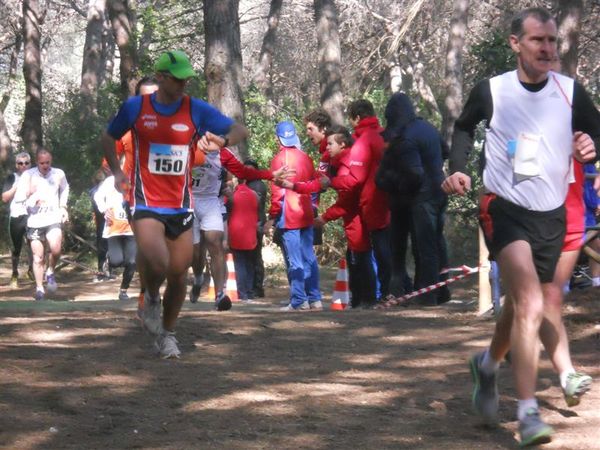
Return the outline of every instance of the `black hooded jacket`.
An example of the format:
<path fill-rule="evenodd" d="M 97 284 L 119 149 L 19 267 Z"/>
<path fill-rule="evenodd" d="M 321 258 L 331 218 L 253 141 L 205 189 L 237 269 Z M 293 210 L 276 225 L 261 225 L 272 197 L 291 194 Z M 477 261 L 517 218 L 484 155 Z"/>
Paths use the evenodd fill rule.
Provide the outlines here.
<path fill-rule="evenodd" d="M 390 99 L 386 107 L 385 114 L 387 126 L 382 135 L 384 140 L 390 144 L 384 154 L 376 176 L 376 183 L 379 188 L 389 193 L 391 203 L 409 203 L 428 199 L 438 195 L 444 195 L 441 186 L 444 178 L 443 169 L 443 159 L 447 158 L 448 150 L 437 129 L 424 119 L 417 117 L 410 99 L 404 93 L 396 93 Z"/>

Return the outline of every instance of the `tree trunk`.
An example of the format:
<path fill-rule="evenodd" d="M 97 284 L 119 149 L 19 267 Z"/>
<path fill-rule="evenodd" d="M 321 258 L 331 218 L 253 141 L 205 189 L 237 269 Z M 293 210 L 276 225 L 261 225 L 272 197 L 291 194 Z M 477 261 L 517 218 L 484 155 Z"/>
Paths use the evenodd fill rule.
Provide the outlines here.
<path fill-rule="evenodd" d="M 120 70 L 121 90 L 122 98 L 125 99 L 135 93 L 137 63 L 136 44 L 134 34 L 134 16 L 128 0 L 111 0 L 108 2 L 109 8 L 109 14 L 116 43 L 119 50 L 120 58 Z"/>
<path fill-rule="evenodd" d="M 24 148 L 33 153 L 43 146 L 42 121 L 42 91 L 41 80 L 42 76 L 41 61 L 41 27 L 43 20 L 37 0 L 24 0 L 22 5 L 23 11 L 23 31 L 24 53 L 23 69 L 26 95 L 24 117 L 20 133 L 23 141 Z"/>
<path fill-rule="evenodd" d="M 559 52 L 562 68 L 562 72 L 572 77 L 576 77 L 578 60 L 578 46 L 581 16 L 582 16 L 583 4 L 583 0 L 559 0 L 557 13 L 558 21 L 559 42 L 560 42 Z"/>
<path fill-rule="evenodd" d="M 276 31 L 278 27 L 282 4 L 282 0 L 271 0 L 269 13 L 267 21 L 267 30 L 264 36 L 253 81 L 261 92 L 269 99 L 272 97 L 272 88 L 271 71 L 276 38 Z"/>
<path fill-rule="evenodd" d="M 244 110 L 242 86 L 243 77 L 240 32 L 238 11 L 239 7 L 239 0 L 222 0 L 218 1 L 204 1 L 205 48 L 205 74 L 207 81 L 207 94 L 209 103 L 213 104 L 225 114 L 243 124 L 244 118 Z M 238 145 L 238 149 L 242 158 L 247 156 L 245 145 Z"/>
<path fill-rule="evenodd" d="M 7 163 L 9 159 L 11 153 L 12 147 L 12 143 L 9 135 L 7 129 L 4 117 L 3 111 L 0 109 L 0 166 L 3 170 L 7 168 Z"/>
<path fill-rule="evenodd" d="M 83 103 L 82 119 L 92 117 L 97 114 L 97 96 L 101 75 L 104 69 L 102 57 L 103 55 L 103 38 L 106 0 L 89 0 L 87 19 L 86 36 L 83 55 L 82 68 L 82 75 L 80 91 L 82 97 Z"/>
<path fill-rule="evenodd" d="M 16 78 L 17 75 L 18 61 L 23 41 L 23 30 L 20 28 L 15 30 L 14 41 L 9 60 L 7 79 L 8 80 L 5 92 L 2 93 L 2 97 L 0 100 L 0 112 L 4 112 L 9 103 Z"/>
<path fill-rule="evenodd" d="M 341 52 L 340 41 L 338 31 L 338 18 L 336 6 L 333 0 L 314 0 L 314 5 L 316 29 L 318 44 L 319 74 L 320 90 L 320 98 L 322 106 L 331 116 L 333 122 L 340 124 L 344 124 L 344 113 L 341 68 Z"/>
<path fill-rule="evenodd" d="M 446 55 L 445 84 L 446 97 L 442 109 L 442 120 L 441 133 L 444 140 L 450 145 L 454 124 L 456 120 L 459 116 L 462 108 L 462 96 L 463 70 L 462 66 L 463 54 L 468 18 L 469 0 L 455 0 L 453 13 L 450 25 L 450 30 Z"/>

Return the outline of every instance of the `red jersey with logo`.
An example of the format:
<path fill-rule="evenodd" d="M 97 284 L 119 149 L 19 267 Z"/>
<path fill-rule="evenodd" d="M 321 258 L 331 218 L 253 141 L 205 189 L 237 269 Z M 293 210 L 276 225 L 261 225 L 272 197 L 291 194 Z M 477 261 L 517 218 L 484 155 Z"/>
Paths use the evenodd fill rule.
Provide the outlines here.
<path fill-rule="evenodd" d="M 130 178 L 133 194 L 132 207 L 142 206 L 156 208 L 190 209 L 192 205 L 190 167 L 192 163 L 194 145 L 196 140 L 196 129 L 191 117 L 190 98 L 184 95 L 181 105 L 175 114 L 168 116 L 158 114 L 151 104 L 150 95 L 143 95 L 140 113 L 132 129 L 134 156 L 135 161 Z"/>
<path fill-rule="evenodd" d="M 236 250 L 252 250 L 256 248 L 257 242 L 258 210 L 258 197 L 256 193 L 245 184 L 239 184 L 235 190 L 228 220 L 228 238 L 230 248 Z"/>

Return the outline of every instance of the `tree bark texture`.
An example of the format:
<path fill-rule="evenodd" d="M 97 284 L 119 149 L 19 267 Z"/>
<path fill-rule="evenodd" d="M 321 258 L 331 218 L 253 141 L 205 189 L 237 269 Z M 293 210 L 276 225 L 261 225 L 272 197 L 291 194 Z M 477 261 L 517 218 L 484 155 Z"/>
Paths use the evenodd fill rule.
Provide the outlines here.
<path fill-rule="evenodd" d="M 239 18 L 239 0 L 206 0 L 204 4 L 205 52 L 205 74 L 207 82 L 207 91 L 208 101 L 230 117 L 241 123 L 244 121 L 244 110 L 242 86 L 243 75 Z M 247 153 L 245 147 L 238 145 L 240 156 L 245 157 Z"/>
<path fill-rule="evenodd" d="M 272 93 L 271 71 L 276 39 L 276 31 L 278 27 L 283 0 L 271 0 L 267 23 L 267 30 L 264 36 L 253 81 L 261 92 L 270 98 Z"/>
<path fill-rule="evenodd" d="M 5 170 L 8 166 L 8 163 L 12 148 L 12 144 L 6 125 L 3 112 L 4 111 L 0 110 L 0 167 Z"/>
<path fill-rule="evenodd" d="M 446 55 L 445 82 L 444 80 L 446 94 L 442 110 L 442 120 L 441 133 L 444 140 L 450 145 L 454 124 L 462 109 L 463 95 L 462 87 L 463 83 L 463 52 L 465 41 L 465 35 L 467 28 L 468 18 L 469 0 L 455 0 L 452 18 L 450 24 L 450 30 Z"/>
<path fill-rule="evenodd" d="M 344 124 L 344 113 L 343 96 L 341 70 L 341 52 L 340 41 L 338 31 L 338 16 L 336 7 L 333 0 L 314 0 L 314 6 L 316 29 L 318 44 L 319 76 L 320 90 L 320 98 L 322 106 L 330 115 L 334 123 Z"/>
<path fill-rule="evenodd" d="M 86 117 L 94 117 L 97 113 L 97 96 L 104 68 L 103 53 L 104 47 L 103 43 L 105 16 L 106 0 L 89 0 L 87 19 L 86 36 L 83 55 L 82 68 L 82 74 L 80 90 L 83 102 L 83 115 Z"/>
<path fill-rule="evenodd" d="M 562 72 L 572 77 L 576 77 L 578 61 L 578 48 L 580 25 L 583 7 L 583 0 L 559 0 L 557 14 L 558 20 L 559 44 L 559 53 L 561 61 Z"/>
<path fill-rule="evenodd" d="M 135 85 L 137 81 L 137 58 L 135 37 L 133 33 L 134 29 L 133 13 L 128 0 L 111 0 L 108 2 L 109 10 L 109 14 L 116 44 L 119 50 L 120 58 L 120 74 L 122 98 L 125 99 L 129 96 L 135 94 Z"/>
<path fill-rule="evenodd" d="M 26 95 L 24 117 L 20 133 L 25 150 L 34 153 L 43 146 L 42 121 L 42 90 L 41 81 L 42 77 L 41 58 L 41 27 L 43 20 L 40 14 L 40 8 L 37 0 L 24 0 L 22 4 L 23 18 L 23 32 L 24 54 L 23 69 Z"/>

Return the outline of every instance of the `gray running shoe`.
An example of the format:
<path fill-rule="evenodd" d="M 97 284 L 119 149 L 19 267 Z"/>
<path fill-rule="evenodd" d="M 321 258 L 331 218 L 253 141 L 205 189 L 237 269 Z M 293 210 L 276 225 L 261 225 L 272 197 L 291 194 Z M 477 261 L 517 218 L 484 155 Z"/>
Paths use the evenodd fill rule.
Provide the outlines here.
<path fill-rule="evenodd" d="M 565 389 L 563 389 L 564 398 L 568 406 L 571 407 L 575 406 L 579 404 L 583 395 L 590 390 L 590 386 L 592 382 L 592 378 L 589 376 L 582 373 L 575 372 L 568 375 Z"/>
<path fill-rule="evenodd" d="M 541 420 L 539 410 L 535 408 L 530 408 L 527 412 L 525 418 L 519 422 L 520 444 L 521 447 L 532 445 L 536 445 L 551 442 L 551 436 L 554 432 L 554 429 Z"/>
<path fill-rule="evenodd" d="M 323 306 L 322 301 L 318 300 L 311 303 L 309 303 L 309 308 L 312 310 L 316 310 L 321 311 L 323 310 Z"/>
<path fill-rule="evenodd" d="M 119 301 L 127 301 L 130 299 L 126 291 L 124 290 L 120 290 L 119 293 L 118 297 Z"/>
<path fill-rule="evenodd" d="M 179 358 L 181 353 L 177 345 L 178 343 L 174 332 L 163 331 L 162 333 L 157 336 L 155 343 L 155 347 L 159 355 L 162 359 Z"/>
<path fill-rule="evenodd" d="M 308 302 L 306 301 L 297 307 L 293 307 L 291 303 L 290 303 L 286 306 L 280 308 L 280 311 L 305 311 L 310 310 L 310 306 Z"/>
<path fill-rule="evenodd" d="M 470 370 L 474 384 L 472 396 L 472 404 L 475 412 L 483 418 L 486 424 L 493 425 L 498 422 L 499 396 L 497 386 L 496 373 L 489 375 L 482 371 L 480 368 L 484 354 L 483 352 L 475 355 L 469 360 Z"/>
<path fill-rule="evenodd" d="M 48 293 L 52 294 L 56 292 L 58 287 L 55 279 L 55 275 L 52 273 L 53 274 L 48 274 L 46 277 L 47 284 L 46 288 L 48 292 Z"/>
<path fill-rule="evenodd" d="M 161 305 L 160 298 L 153 301 L 149 296 L 145 295 L 144 302 L 144 307 L 142 313 L 143 324 L 146 329 L 152 334 L 156 335 L 160 334 L 162 330 L 161 311 Z"/>
<path fill-rule="evenodd" d="M 35 300 L 38 301 L 44 301 L 45 299 L 45 295 L 44 291 L 38 290 L 36 290 L 34 297 Z"/>

